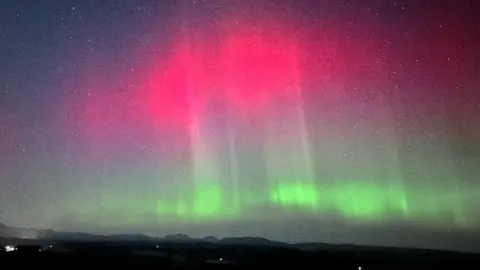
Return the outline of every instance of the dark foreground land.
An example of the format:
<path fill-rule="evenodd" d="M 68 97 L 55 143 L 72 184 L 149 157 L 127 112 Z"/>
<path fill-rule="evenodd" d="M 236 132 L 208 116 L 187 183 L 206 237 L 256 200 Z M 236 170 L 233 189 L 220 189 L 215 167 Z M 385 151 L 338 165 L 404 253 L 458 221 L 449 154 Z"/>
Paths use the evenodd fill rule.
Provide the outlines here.
<path fill-rule="evenodd" d="M 17 250 L 8 252 L 0 250 L 0 268 L 14 267 L 23 269 L 29 267 L 52 269 L 68 268 L 83 269 L 113 269 L 117 268 L 144 269 L 293 269 L 353 269 L 357 270 L 386 269 L 480 269 L 480 255 L 439 251 L 345 246 L 311 246 L 307 247 L 245 244 L 191 243 L 119 242 L 80 242 L 32 243 L 25 242 L 15 246 Z"/>

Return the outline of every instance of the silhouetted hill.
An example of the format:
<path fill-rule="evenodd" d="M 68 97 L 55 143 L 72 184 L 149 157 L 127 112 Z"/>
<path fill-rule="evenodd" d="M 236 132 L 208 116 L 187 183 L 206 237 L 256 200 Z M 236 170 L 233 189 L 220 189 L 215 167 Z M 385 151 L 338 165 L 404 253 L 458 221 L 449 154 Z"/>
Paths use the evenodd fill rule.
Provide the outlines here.
<path fill-rule="evenodd" d="M 170 241 L 191 241 L 196 240 L 184 234 L 170 234 L 172 235 L 167 235 L 163 237 L 163 240 Z"/>
<path fill-rule="evenodd" d="M 224 238 L 220 240 L 219 239 L 219 243 L 225 244 L 238 245 L 250 245 L 269 246 L 288 246 L 288 244 L 282 242 L 269 240 L 269 239 L 258 237 L 233 237 L 231 238 Z"/>
<path fill-rule="evenodd" d="M 125 244 L 134 243 L 132 242 L 149 244 L 154 241 L 158 245 L 164 244 L 167 245 L 174 243 L 181 245 L 188 244 L 193 244 L 197 246 L 226 245 L 251 246 L 276 247 L 288 247 L 306 251 L 332 251 L 336 250 L 349 251 L 360 249 L 376 249 L 381 247 L 344 244 L 310 243 L 304 243 L 290 244 L 259 237 L 234 237 L 219 239 L 212 236 L 201 238 L 193 238 L 185 234 L 170 234 L 163 237 L 152 237 L 140 234 L 128 234 L 100 235 L 77 232 L 59 232 L 52 230 L 44 229 L 18 228 L 10 227 L 4 224 L 0 223 L 0 239 L 20 241 L 32 241 L 52 243 L 57 242 L 93 242 L 97 243 L 102 242 L 106 243 L 109 242 L 125 242 Z M 465 248 L 455 250 L 466 252 L 478 252 L 480 249 L 480 238 L 472 237 L 470 246 L 465 240 L 467 235 L 458 234 L 457 238 L 463 242 Z M 413 244 L 410 246 L 419 246 Z M 442 250 L 442 248 L 437 249 Z"/>
<path fill-rule="evenodd" d="M 217 242 L 220 240 L 215 237 L 211 236 L 207 236 L 207 237 L 202 238 L 202 240 L 210 242 Z"/>
<path fill-rule="evenodd" d="M 117 241 L 140 241 L 138 242 L 145 241 L 152 241 L 157 239 L 158 238 L 150 237 L 145 235 L 139 234 L 118 234 L 114 235 L 109 235 L 104 237 L 108 240 Z"/>
<path fill-rule="evenodd" d="M 68 241 L 95 241 L 104 240 L 107 236 L 84 233 L 76 232 L 58 232 L 52 231 L 44 238 L 49 240 Z"/>
<path fill-rule="evenodd" d="M 28 238 L 33 239 L 46 236 L 49 231 L 50 230 L 43 230 L 27 228 L 18 228 L 10 227 L 0 223 L 0 237 L 5 238 L 19 238 L 24 239 Z"/>
<path fill-rule="evenodd" d="M 2 236 L 6 234 L 7 234 L 8 227 L 5 225 L 1 223 L 0 224 L 0 236 Z"/>
<path fill-rule="evenodd" d="M 177 242 L 182 243 L 186 242 L 190 243 L 197 242 L 208 242 L 221 244 L 258 245 L 266 246 L 267 245 L 288 245 L 284 243 L 273 241 L 264 238 L 250 237 L 242 237 L 218 239 L 212 236 L 198 239 L 193 238 L 185 234 L 170 234 L 163 237 L 151 237 L 140 234 L 127 234 L 105 235 L 99 235 L 77 232 L 58 232 L 51 230 L 16 228 L 6 226 L 2 224 L 0 226 L 0 237 L 3 238 L 39 239 L 45 240 L 66 241 L 138 241 Z"/>

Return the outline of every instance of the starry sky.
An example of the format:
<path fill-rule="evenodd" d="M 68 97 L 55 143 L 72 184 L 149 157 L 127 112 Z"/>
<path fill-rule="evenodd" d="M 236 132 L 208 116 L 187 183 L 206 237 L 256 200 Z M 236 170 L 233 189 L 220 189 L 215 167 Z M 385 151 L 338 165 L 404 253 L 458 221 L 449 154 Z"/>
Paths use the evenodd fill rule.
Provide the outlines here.
<path fill-rule="evenodd" d="M 480 55 L 480 5 L 475 1 L 416 1 L 388 0 L 318 1 L 189 0 L 137 1 L 115 0 L 88 1 L 66 0 L 3 0 L 0 5 L 0 221 L 6 225 L 99 233 L 143 233 L 148 234 L 185 233 L 195 236 L 260 236 L 285 241 L 318 241 L 364 244 L 467 249 L 468 243 L 451 241 L 480 234 Z M 437 242 L 427 241 L 435 235 Z"/>

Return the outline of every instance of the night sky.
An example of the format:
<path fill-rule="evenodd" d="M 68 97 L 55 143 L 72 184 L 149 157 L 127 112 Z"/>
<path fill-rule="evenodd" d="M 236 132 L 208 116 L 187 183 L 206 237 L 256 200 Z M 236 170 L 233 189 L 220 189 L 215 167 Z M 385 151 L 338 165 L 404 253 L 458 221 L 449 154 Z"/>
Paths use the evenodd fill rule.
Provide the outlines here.
<path fill-rule="evenodd" d="M 181 0 L 143 1 L 109 0 L 88 1 L 4 0 L 0 4 L 0 222 L 12 226 L 98 233 L 142 233 L 161 236 L 167 233 L 186 233 L 193 236 L 260 236 L 283 241 L 312 241 L 468 249 L 468 244 L 450 239 L 480 234 L 480 3 L 476 1 L 403 1 L 383 0 L 325 1 Z M 434 244 L 427 236 L 441 235 Z"/>

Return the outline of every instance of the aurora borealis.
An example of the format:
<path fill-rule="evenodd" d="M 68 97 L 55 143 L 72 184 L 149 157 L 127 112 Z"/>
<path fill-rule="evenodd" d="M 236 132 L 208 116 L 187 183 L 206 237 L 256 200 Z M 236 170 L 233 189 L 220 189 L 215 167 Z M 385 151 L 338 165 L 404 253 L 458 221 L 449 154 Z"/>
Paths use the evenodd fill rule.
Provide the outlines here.
<path fill-rule="evenodd" d="M 75 1 L 10 1 L 0 13 L 0 106 L 0 221 L 10 225 L 103 233 L 116 232 L 136 232 L 160 235 L 179 232 L 199 236 L 233 236 L 251 234 L 287 241 L 342 241 L 342 229 L 354 234 L 356 226 L 378 228 L 420 228 L 427 231 L 477 233 L 480 226 L 480 70 L 480 21 L 475 14 L 480 9 L 475 1 L 219 1 L 112 1 L 99 2 Z M 347 240 L 353 243 L 382 243 L 372 230 L 373 234 Z M 339 230 L 325 238 L 325 231 Z M 313 229 L 298 229 L 308 223 Z"/>

